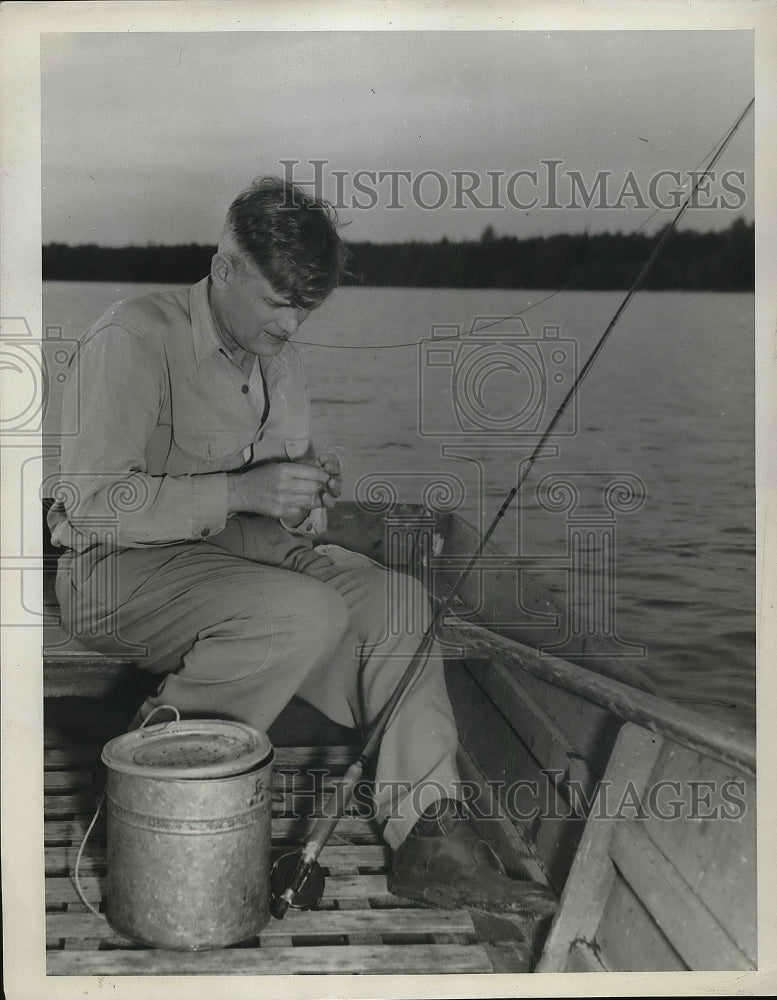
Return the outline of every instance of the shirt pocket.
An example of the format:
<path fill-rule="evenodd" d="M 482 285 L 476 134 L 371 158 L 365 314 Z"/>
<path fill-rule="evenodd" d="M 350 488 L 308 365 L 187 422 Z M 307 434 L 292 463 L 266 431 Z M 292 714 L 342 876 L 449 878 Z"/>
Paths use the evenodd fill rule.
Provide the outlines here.
<path fill-rule="evenodd" d="M 237 465 L 242 464 L 241 454 L 246 445 L 251 443 L 244 434 L 237 434 L 234 428 L 209 428 L 205 430 L 180 430 L 174 429 L 172 437 L 176 454 L 174 459 L 175 465 L 196 473 L 223 469 L 232 466 L 238 456 Z"/>

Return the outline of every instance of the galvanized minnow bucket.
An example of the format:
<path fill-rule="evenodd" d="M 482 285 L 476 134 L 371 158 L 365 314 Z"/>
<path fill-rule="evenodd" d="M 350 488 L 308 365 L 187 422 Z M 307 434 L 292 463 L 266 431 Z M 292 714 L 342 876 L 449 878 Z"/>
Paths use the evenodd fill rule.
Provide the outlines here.
<path fill-rule="evenodd" d="M 269 896 L 272 746 L 266 736 L 239 722 L 213 721 L 184 721 L 148 726 L 112 740 L 103 748 L 102 759 L 107 768 L 107 860 L 106 917 L 114 931 L 156 948 L 195 950 L 223 947 L 254 936 L 269 922 Z"/>

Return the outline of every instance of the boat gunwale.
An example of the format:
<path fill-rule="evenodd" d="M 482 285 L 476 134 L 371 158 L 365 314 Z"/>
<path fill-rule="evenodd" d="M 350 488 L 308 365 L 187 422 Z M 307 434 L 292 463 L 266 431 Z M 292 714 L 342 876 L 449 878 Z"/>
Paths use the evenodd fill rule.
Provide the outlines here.
<path fill-rule="evenodd" d="M 453 613 L 442 622 L 441 637 L 454 644 L 466 645 L 468 640 L 474 647 L 508 656 L 512 664 L 543 681 L 608 710 L 623 722 L 632 722 L 696 751 L 751 774 L 756 775 L 757 757 L 755 734 L 738 723 L 711 719 L 701 713 L 677 704 L 669 697 L 661 693 L 653 694 L 568 659 L 557 657 L 502 634 L 499 629 L 484 622 L 461 621 Z M 471 532 L 476 532 L 472 523 L 457 513 L 452 513 L 449 520 L 458 522 Z M 490 540 L 485 549 L 487 556 L 505 555 Z M 450 529 L 445 531 L 446 542 L 450 535 Z"/>

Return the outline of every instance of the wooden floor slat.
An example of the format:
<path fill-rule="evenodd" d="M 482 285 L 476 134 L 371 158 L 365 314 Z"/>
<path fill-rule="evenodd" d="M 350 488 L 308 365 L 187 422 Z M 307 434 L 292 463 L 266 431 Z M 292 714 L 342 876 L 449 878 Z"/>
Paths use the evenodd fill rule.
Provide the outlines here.
<path fill-rule="evenodd" d="M 44 837 L 47 845 L 62 844 L 66 842 L 75 842 L 80 843 L 92 818 L 84 816 L 73 820 L 54 820 L 45 825 Z M 349 842 L 362 843 L 379 843 L 379 833 L 374 822 L 370 820 L 346 816 L 341 819 L 337 826 L 334 838 L 346 838 Z M 283 840 L 295 843 L 306 838 L 316 820 L 307 817 L 299 818 L 273 817 L 271 825 L 273 842 Z M 90 844 L 100 844 L 105 842 L 105 823 L 101 816 L 90 835 Z"/>
<path fill-rule="evenodd" d="M 289 911 L 282 921 L 272 919 L 259 935 L 263 945 L 279 937 L 298 936 L 312 939 L 366 933 L 388 936 L 416 937 L 438 933 L 475 934 L 470 914 L 465 910 L 415 909 L 363 910 L 347 910 Z M 104 941 L 119 945 L 132 944 L 112 929 L 103 917 L 90 913 L 49 914 L 47 921 L 47 940 L 55 946 L 60 939 Z"/>
<path fill-rule="evenodd" d="M 382 906 L 394 905 L 399 906 L 408 906 L 407 902 L 399 899 L 388 892 L 385 874 L 367 874 L 330 875 L 327 879 L 322 903 L 328 904 L 336 900 L 343 902 L 354 900 L 376 903 Z M 68 876 L 54 876 L 46 879 L 46 903 L 49 907 L 64 904 L 79 904 L 79 899 L 72 878 Z M 103 899 L 105 890 L 105 876 L 85 876 L 80 878 L 82 889 L 89 901 L 95 904 Z"/>
<path fill-rule="evenodd" d="M 308 773 L 279 769 L 275 769 L 271 779 L 273 789 L 278 792 L 289 794 L 295 793 L 325 794 L 331 791 L 342 782 L 342 775 L 331 769 L 315 769 Z M 59 795 L 64 796 L 70 793 L 76 793 L 81 790 L 94 788 L 98 781 L 102 781 L 104 772 L 97 769 L 82 769 L 75 770 L 48 770 L 44 772 L 44 793 L 54 796 Z"/>
<path fill-rule="evenodd" d="M 55 793 L 62 790 L 88 789 L 92 787 L 93 779 L 93 770 L 89 769 L 44 772 L 44 793 Z"/>
<path fill-rule="evenodd" d="M 334 844 L 330 842 L 322 851 L 318 861 L 324 869 L 367 869 L 378 870 L 386 867 L 388 856 L 388 849 L 384 844 L 366 845 Z M 73 844 L 63 847 L 47 847 L 44 852 L 46 874 L 60 874 L 73 871 L 79 845 Z M 104 869 L 106 864 L 106 851 L 104 845 L 99 845 L 84 854 L 81 860 L 81 871 L 88 873 Z M 273 846 L 272 854 L 274 858 L 288 850 L 294 850 L 296 846 L 279 844 Z"/>
<path fill-rule="evenodd" d="M 308 769 L 313 768 L 330 768 L 335 773 L 342 773 L 358 754 L 360 747 L 317 747 L 283 747 L 275 750 L 275 767 Z M 103 744 L 67 746 L 63 746 L 63 738 L 57 736 L 55 731 L 49 730 L 44 753 L 44 767 L 69 767 L 87 764 L 93 764 L 99 761 Z"/>
<path fill-rule="evenodd" d="M 492 971 L 492 966 L 482 946 L 440 945 L 413 945 L 284 947 L 249 949 L 238 948 L 207 952 L 133 951 L 54 951 L 47 954 L 47 971 L 49 975 L 214 975 L 225 974 L 242 975 L 353 974 L 404 974 L 487 973 Z"/>
<path fill-rule="evenodd" d="M 44 809 L 46 817 L 52 819 L 64 819 L 81 816 L 91 819 L 96 807 L 99 796 L 98 789 L 85 789 L 72 793 L 44 795 Z M 274 814 L 298 812 L 302 815 L 310 815 L 321 808 L 329 790 L 325 787 L 320 794 L 308 789 L 287 790 L 274 784 L 272 809 Z M 353 815 L 356 808 L 350 808 L 346 814 Z"/>

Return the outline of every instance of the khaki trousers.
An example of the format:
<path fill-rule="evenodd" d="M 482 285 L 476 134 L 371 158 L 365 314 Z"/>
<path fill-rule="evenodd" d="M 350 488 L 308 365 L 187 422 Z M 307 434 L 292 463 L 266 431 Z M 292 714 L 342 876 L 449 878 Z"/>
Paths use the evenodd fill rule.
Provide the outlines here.
<path fill-rule="evenodd" d="M 232 521 L 225 534 L 210 541 L 106 552 L 98 547 L 81 556 L 69 552 L 61 558 L 56 587 L 65 622 L 86 646 L 109 653 L 118 647 L 148 670 L 162 675 L 159 689 L 139 710 L 144 719 L 156 705 L 173 704 L 184 716 L 231 718 L 265 731 L 295 693 L 341 725 L 367 729 L 379 715 L 418 644 L 429 613 L 425 589 L 412 577 L 390 573 L 368 560 L 329 546 L 322 553 L 306 544 L 290 548 L 279 567 L 255 562 L 249 522 Z M 458 738 L 444 677 L 440 649 L 434 646 L 427 666 L 409 692 L 382 742 L 376 763 L 375 802 L 378 819 L 385 821 L 384 838 L 393 849 L 402 842 L 420 813 L 439 798 L 461 795 L 455 760 Z"/>

